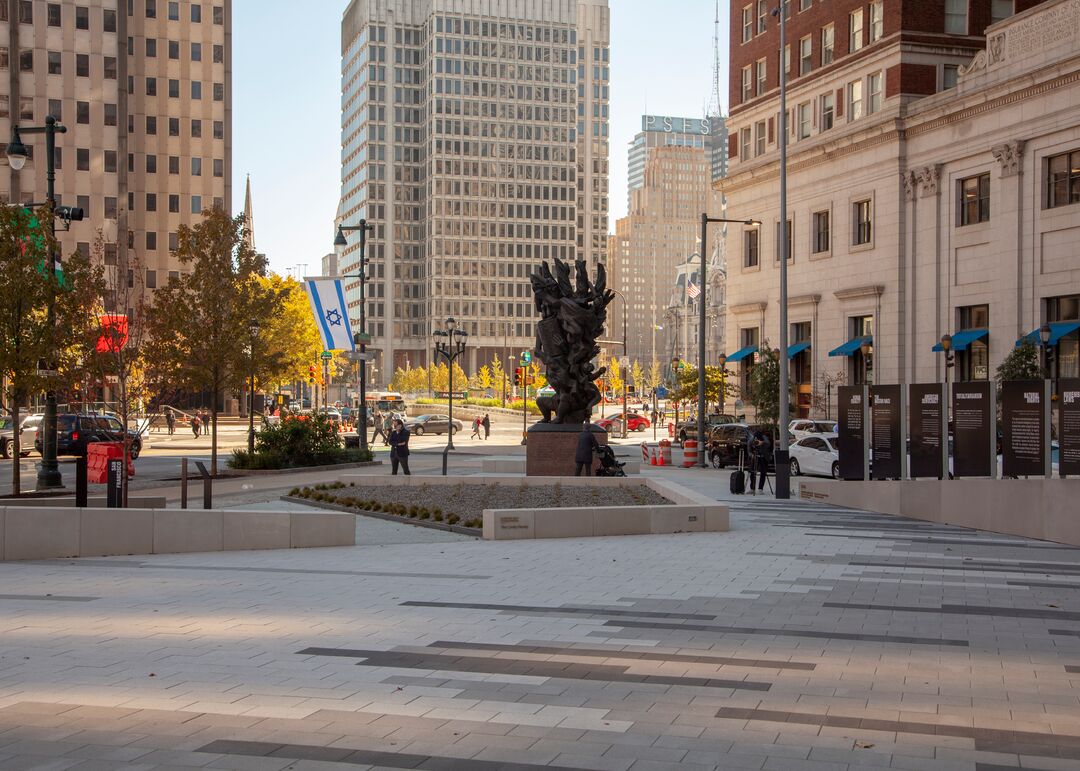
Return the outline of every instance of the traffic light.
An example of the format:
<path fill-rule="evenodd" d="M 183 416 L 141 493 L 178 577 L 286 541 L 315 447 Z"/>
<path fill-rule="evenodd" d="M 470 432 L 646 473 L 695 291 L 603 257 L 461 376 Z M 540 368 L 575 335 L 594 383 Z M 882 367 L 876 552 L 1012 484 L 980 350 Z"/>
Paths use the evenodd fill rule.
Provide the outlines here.
<path fill-rule="evenodd" d="M 524 386 L 524 367 L 515 367 L 515 381 L 518 386 Z"/>
<path fill-rule="evenodd" d="M 313 365 L 309 365 L 309 384 L 314 384 L 316 381 L 316 367 Z"/>

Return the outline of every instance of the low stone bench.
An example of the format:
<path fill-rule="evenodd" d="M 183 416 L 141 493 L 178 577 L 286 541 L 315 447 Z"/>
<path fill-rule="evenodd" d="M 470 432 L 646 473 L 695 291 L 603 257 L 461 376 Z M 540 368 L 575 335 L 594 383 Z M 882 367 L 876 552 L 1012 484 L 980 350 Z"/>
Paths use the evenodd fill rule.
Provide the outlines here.
<path fill-rule="evenodd" d="M 525 474 L 526 468 L 526 460 L 524 456 L 497 456 L 482 458 L 482 472 L 487 473 L 502 473 Z M 617 456 L 617 460 L 625 464 L 623 471 L 629 475 L 639 475 L 641 470 L 641 463 L 639 459 Z"/>
<path fill-rule="evenodd" d="M 0 506 L 0 554 L 5 561 L 57 558 L 322 547 L 355 545 L 355 515 L 331 512 L 232 511 L 216 509 L 129 509 Z"/>

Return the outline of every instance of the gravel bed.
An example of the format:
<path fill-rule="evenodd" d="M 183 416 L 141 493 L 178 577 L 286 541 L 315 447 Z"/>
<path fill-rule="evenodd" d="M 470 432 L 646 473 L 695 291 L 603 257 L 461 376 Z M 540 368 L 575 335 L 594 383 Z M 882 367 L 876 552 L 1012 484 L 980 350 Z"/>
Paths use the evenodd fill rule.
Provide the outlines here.
<path fill-rule="evenodd" d="M 326 491 L 387 503 L 397 503 L 428 508 L 439 507 L 447 514 L 456 513 L 464 519 L 481 516 L 484 509 L 501 509 L 645 505 L 673 505 L 671 501 L 645 486 L 597 488 L 563 487 L 559 485 L 541 486 L 434 484 L 411 487 L 384 486 L 359 484 L 354 488 Z"/>

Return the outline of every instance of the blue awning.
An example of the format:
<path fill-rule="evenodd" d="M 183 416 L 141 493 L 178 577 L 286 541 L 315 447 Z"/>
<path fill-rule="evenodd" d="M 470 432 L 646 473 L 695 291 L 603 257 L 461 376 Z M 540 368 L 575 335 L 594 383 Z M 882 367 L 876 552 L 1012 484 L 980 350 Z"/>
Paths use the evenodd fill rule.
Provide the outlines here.
<path fill-rule="evenodd" d="M 800 353 L 810 348 L 812 342 L 808 341 L 800 341 L 789 346 L 787 351 L 789 359 L 793 358 Z"/>
<path fill-rule="evenodd" d="M 829 352 L 828 356 L 843 356 L 847 357 L 852 355 L 860 349 L 864 342 L 872 344 L 872 336 L 860 336 L 851 339 L 843 344 L 834 349 Z"/>
<path fill-rule="evenodd" d="M 736 363 L 756 353 L 758 349 L 758 345 L 751 345 L 743 348 L 730 355 L 726 359 L 726 363 Z"/>
<path fill-rule="evenodd" d="M 988 336 L 988 329 L 969 329 L 959 331 L 952 335 L 952 340 L 951 349 L 954 351 L 965 351 L 971 343 L 984 338 Z M 944 350 L 940 342 L 933 346 L 932 350 L 936 352 L 941 352 Z"/>
<path fill-rule="evenodd" d="M 1056 345 L 1062 337 L 1080 329 L 1080 320 L 1074 321 L 1050 322 L 1051 335 L 1047 344 L 1051 346 Z M 1039 328 L 1037 328 L 1016 341 L 1017 348 L 1022 344 L 1024 340 L 1028 340 L 1036 346 L 1042 345 L 1039 334 Z"/>

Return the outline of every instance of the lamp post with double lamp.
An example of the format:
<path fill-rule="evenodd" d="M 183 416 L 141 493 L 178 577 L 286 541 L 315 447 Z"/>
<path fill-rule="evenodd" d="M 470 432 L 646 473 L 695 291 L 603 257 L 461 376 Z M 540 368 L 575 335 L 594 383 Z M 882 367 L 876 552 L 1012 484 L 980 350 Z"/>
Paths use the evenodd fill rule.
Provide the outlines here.
<path fill-rule="evenodd" d="M 726 364 L 727 358 L 726 354 L 722 353 L 718 357 L 718 365 L 720 369 L 721 383 L 719 405 L 719 411 L 722 416 L 726 407 Z"/>
<path fill-rule="evenodd" d="M 952 336 L 948 334 L 943 334 L 940 340 L 940 344 L 945 356 L 945 365 L 946 405 L 948 405 L 950 388 L 950 378 L 951 372 L 955 364 L 955 354 L 952 348 Z"/>
<path fill-rule="evenodd" d="M 860 346 L 860 351 L 862 355 L 863 373 L 863 385 L 872 385 L 872 367 L 870 363 L 870 358 L 873 348 L 871 343 L 864 338 Z"/>
<path fill-rule="evenodd" d="M 621 298 L 623 307 L 622 316 L 623 335 L 622 336 L 622 351 L 624 360 L 627 356 L 628 322 L 628 317 L 627 300 L 625 295 L 622 291 L 614 289 L 609 290 Z M 622 437 L 624 440 L 627 436 L 627 426 L 628 422 L 627 407 L 627 381 L 624 374 L 623 381 L 622 418 Z"/>
<path fill-rule="evenodd" d="M 255 433 L 254 426 L 254 405 L 255 383 L 255 357 L 256 353 L 255 349 L 256 343 L 260 329 L 260 323 L 256 320 L 249 321 L 250 343 L 250 376 L 248 400 L 249 425 L 248 438 L 248 450 L 249 456 L 254 454 Z"/>
<path fill-rule="evenodd" d="M 366 331 L 366 282 L 367 262 L 365 254 L 367 233 L 374 231 L 374 226 L 361 218 L 356 225 L 339 225 L 334 242 L 334 247 L 344 247 L 348 245 L 345 235 L 346 231 L 358 231 L 360 236 L 359 242 L 358 273 L 344 275 L 343 278 L 359 278 L 359 330 L 354 336 L 354 343 L 359 346 L 358 358 L 359 362 L 359 439 L 360 448 L 364 450 L 368 448 L 367 431 L 366 380 L 366 368 L 367 355 L 365 347 L 370 338 Z"/>
<path fill-rule="evenodd" d="M 452 316 L 445 320 L 443 330 L 434 330 L 433 335 L 439 339 L 435 343 L 435 351 L 436 357 L 441 356 L 446 360 L 449 372 L 448 383 L 448 414 L 449 422 L 447 434 L 447 450 L 455 450 L 453 442 L 454 427 L 453 418 L 454 378 L 454 364 L 457 358 L 464 354 L 468 335 L 466 331 L 457 329 L 457 323 Z"/>
<path fill-rule="evenodd" d="M 707 228 L 710 223 L 740 223 L 749 227 L 760 226 L 761 222 L 751 219 L 737 219 L 717 217 L 710 217 L 705 213 L 701 213 L 700 238 L 701 243 L 700 258 L 698 309 L 698 403 L 697 434 L 699 445 L 703 445 L 706 438 L 706 376 L 707 290 Z M 706 454 L 699 451 L 699 468 L 707 468 Z M 780 495 L 780 468 L 777 464 L 777 497 L 788 497 Z M 782 411 L 786 405 L 782 382 L 781 403 Z M 786 338 L 782 329 L 781 340 L 786 353 Z M 781 315 L 785 313 L 786 300 L 781 300 Z M 786 441 L 782 446 L 786 458 Z M 782 259 L 782 272 L 784 263 Z"/>
<path fill-rule="evenodd" d="M 13 124 L 10 141 L 7 148 L 7 156 L 11 169 L 17 172 L 23 168 L 28 157 L 28 150 L 21 140 L 21 134 L 44 134 L 46 147 L 46 203 L 49 209 L 49 225 L 51 237 L 55 240 L 56 225 L 55 218 L 60 215 L 67 228 L 72 220 L 77 221 L 83 219 L 83 210 L 71 207 L 57 207 L 55 196 L 55 135 L 68 130 L 51 115 L 46 115 L 44 126 L 19 127 Z M 46 394 L 46 404 L 41 426 L 42 444 L 42 458 L 37 475 L 36 490 L 62 488 L 62 477 L 57 459 L 57 402 L 55 390 L 49 390 Z M 49 327 L 55 325 L 55 302 L 51 299 L 47 310 Z M 60 254 L 48 255 L 54 274 L 60 267 Z"/>
<path fill-rule="evenodd" d="M 1039 334 L 1041 354 L 1041 367 L 1043 379 L 1049 379 L 1050 375 L 1049 370 L 1049 343 L 1052 332 L 1051 328 L 1048 323 L 1044 323 L 1039 329 Z"/>

